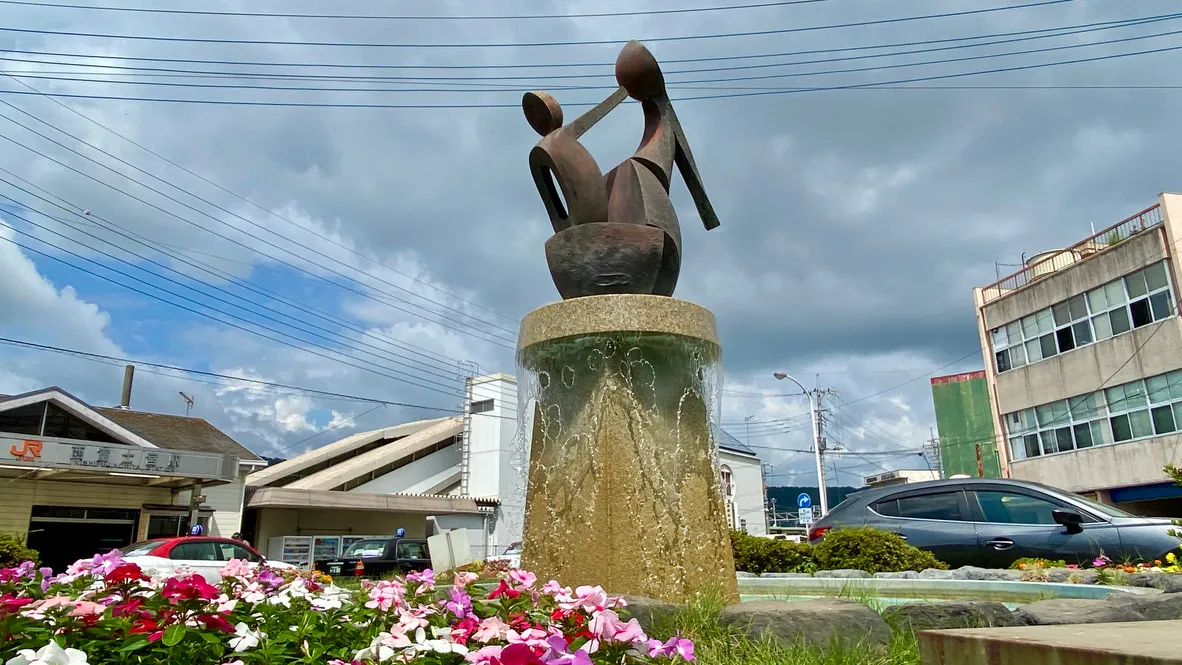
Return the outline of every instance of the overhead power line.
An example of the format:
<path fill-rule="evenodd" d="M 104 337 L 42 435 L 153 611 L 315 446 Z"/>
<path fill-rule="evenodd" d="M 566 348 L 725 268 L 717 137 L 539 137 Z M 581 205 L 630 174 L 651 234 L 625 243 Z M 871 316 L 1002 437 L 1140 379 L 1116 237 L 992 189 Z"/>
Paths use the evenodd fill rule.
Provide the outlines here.
<path fill-rule="evenodd" d="M 271 341 L 367 372 L 427 390 L 454 397 L 460 390 L 449 391 L 411 380 L 405 377 L 387 373 L 371 364 L 361 364 L 335 357 L 314 349 L 301 346 L 297 344 L 239 324 L 219 318 L 208 313 L 152 293 L 73 263 L 47 252 L 39 250 L 6 237 L 0 236 L 0 240 L 10 243 L 22 249 L 138 294 L 213 321 Z M 124 272 L 104 265 L 70 250 L 38 238 L 37 241 L 60 252 L 96 265 L 132 280 L 186 301 L 205 307 L 226 315 L 220 310 L 203 304 L 169 290 L 147 283 Z M 319 346 L 289 335 L 283 335 L 312 346 Z M 327 348 L 327 351 L 352 358 L 334 349 Z"/>
<path fill-rule="evenodd" d="M 176 168 L 212 186 L 225 193 L 230 195 L 275 218 L 287 223 L 320 239 L 348 251 L 353 255 L 381 268 L 410 279 L 415 283 L 425 286 L 450 298 L 462 304 L 485 311 L 509 321 L 518 322 L 516 318 L 499 313 L 492 309 L 468 301 L 442 288 L 415 278 L 359 251 L 331 237 L 297 223 L 285 216 L 244 196 L 240 195 L 200 174 L 157 152 L 77 110 L 40 91 L 34 87 L 15 78 L 10 78 L 31 92 L 44 97 L 56 105 L 155 157 Z M 279 235 L 238 214 L 234 213 L 176 185 L 175 183 L 161 179 L 156 174 L 135 165 L 58 127 L 52 125 L 39 117 L 29 113 L 22 109 L 6 102 L 0 100 L 5 105 L 53 129 L 58 132 L 83 144 L 139 172 L 176 189 L 225 213 L 233 216 L 251 225 L 277 235 Z M 512 334 L 516 332 L 472 316 L 457 308 L 451 307 L 423 295 L 415 293 L 381 278 L 370 275 L 366 275 L 372 278 L 389 285 L 410 295 L 415 296 L 427 302 L 441 306 L 445 309 L 456 312 L 469 317 L 475 321 L 491 325 Z M 388 296 L 409 304 L 411 302 L 395 296 Z M 147 188 L 152 189 L 125 175 L 123 176 Z M 275 259 L 252 248 L 255 253 Z M 259 239 L 248 232 L 242 232 L 253 238 Z M 82 156 L 97 164 L 93 158 Z M 205 216 L 215 220 L 221 221 L 207 214 Z M 298 246 L 308 248 L 299 243 L 293 243 Z M 99 165 L 111 171 L 109 166 Z M 62 146 L 59 142 L 53 141 L 56 145 Z M 67 148 L 76 154 L 81 154 L 71 149 Z M 318 267 L 323 267 L 308 260 Z M 272 247 L 283 250 L 272 244 Z M 396 309 L 401 309 L 396 306 L 392 305 Z M 278 261 L 287 265 L 284 261 Z M 301 268 L 295 268 L 304 272 Z M 194 210 L 191 206 L 186 206 Z"/>
<path fill-rule="evenodd" d="M 171 37 L 155 35 L 137 35 L 48 30 L 25 28 L 0 27 L 0 31 L 18 33 L 104 39 L 186 43 L 316 47 L 448 49 L 548 47 L 619 45 L 628 39 L 613 39 L 570 41 L 479 43 L 471 42 L 435 43 L 332 42 L 277 40 L 253 40 L 200 37 Z M 673 42 L 754 37 L 872 26 L 927 20 L 972 16 L 1070 3 L 1079 0 L 1041 0 L 1029 3 L 934 14 L 919 15 L 845 23 L 751 31 L 707 34 L 648 37 L 638 40 L 646 43 Z"/>
<path fill-rule="evenodd" d="M 937 75 L 844 85 L 762 89 L 750 92 L 674 97 L 671 101 L 680 102 L 746 98 L 822 92 L 905 89 L 912 90 L 969 89 L 964 86 L 915 86 L 910 84 L 1000 73 L 1007 73 L 1086 63 L 1106 61 L 1182 50 L 1182 45 L 1091 57 Z M 520 109 L 520 103 L 339 103 L 168 98 L 47 92 L 38 91 L 0 90 L 0 94 L 49 96 L 58 98 L 240 106 L 302 108 L 404 109 Z M 1003 85 L 999 86 L 972 86 L 971 89 L 1081 89 L 1085 90 L 1116 89 L 1172 90 L 1181 87 L 1177 85 L 1151 85 L 1131 86 L 1117 85 L 1037 86 Z M 564 107 L 591 107 L 594 102 L 571 102 Z"/>
<path fill-rule="evenodd" d="M 1179 17 L 1178 12 L 1122 19 L 1026 30 L 912 41 L 789 51 L 682 58 L 661 58 L 662 65 L 708 62 L 715 62 L 842 53 L 940 44 L 1005 37 L 1031 36 L 1044 35 L 1050 37 L 1063 35 L 1046 34 L 1088 28 L 1124 27 Z M 553 69 L 597 67 L 602 68 L 614 68 L 614 62 L 583 62 L 569 63 L 555 62 L 510 64 L 481 62 L 458 64 L 327 63 L 322 61 L 312 62 L 226 60 L 120 55 L 119 60 L 123 62 L 143 62 L 286 68 L 364 69 L 369 70 L 511 70 L 540 68 Z M 85 53 L 0 48 L 0 52 L 47 56 L 101 59 L 106 57 Z M 875 54 L 866 57 L 879 57 Z"/>
<path fill-rule="evenodd" d="M 284 239 L 296 246 L 328 259 L 331 265 L 322 265 L 244 229 L 233 227 L 226 222 L 78 151 L 1 113 L 1 117 L 54 144 L 93 163 L 106 170 L 222 225 L 227 226 L 280 252 L 296 256 L 313 266 L 350 281 L 362 283 L 332 267 L 336 260 L 323 252 L 288 238 L 249 219 L 192 193 L 67 132 L 53 126 L 12 104 L 1 100 L 0 103 L 42 123 L 133 169 L 184 193 L 250 225 Z M 471 323 L 425 308 L 402 297 L 383 291 L 378 293 L 421 310 L 408 309 L 379 298 L 366 291 L 343 285 L 256 248 L 251 247 L 257 254 L 286 265 L 317 280 L 335 287 L 351 291 L 397 310 L 504 348 L 514 348 L 516 341 L 494 332 L 466 328 Z M 9 136 L 0 134 L 1 139 L 23 148 L 101 185 L 126 196 L 158 211 L 239 246 L 241 242 L 138 197 L 107 182 L 15 140 Z M 413 293 L 378 276 L 372 276 L 355 268 L 354 270 L 409 294 Z M 438 316 L 441 320 L 436 320 L 423 316 L 424 311 Z M 505 327 L 496 326 L 507 334 L 516 334 Z M 473 317 L 473 321 L 484 322 Z"/>
<path fill-rule="evenodd" d="M 701 84 L 726 83 L 757 80 L 766 80 L 888 70 L 964 62 L 1094 47 L 1181 35 L 1182 29 L 1165 32 L 1106 40 L 1000 53 L 985 54 L 936 60 L 811 71 L 695 79 L 667 82 L 668 89 L 701 88 Z M 520 87 L 503 86 L 494 89 L 473 87 L 447 88 L 285 86 L 250 84 L 200 83 L 149 80 L 145 81 L 84 78 L 59 74 L 47 75 L 22 74 L 9 71 L 5 75 L 16 78 L 89 83 L 203 89 L 258 90 L 301 92 L 368 93 L 416 93 L 431 92 L 485 94 L 492 92 L 520 92 Z M 616 89 L 615 83 L 608 85 L 570 85 L 560 88 L 569 91 Z"/>
<path fill-rule="evenodd" d="M 77 228 L 20 201 L 1 194 L 5 198 L 35 213 L 54 219 L 83 234 L 175 275 L 192 280 L 217 293 L 223 293 L 235 300 L 228 300 L 215 294 L 210 294 L 171 278 L 145 270 L 141 267 L 19 215 L 12 215 L 35 227 L 54 235 L 69 240 L 98 253 L 199 294 L 274 323 L 374 356 L 416 372 L 421 372 L 431 376 L 407 375 L 444 387 L 450 387 L 439 383 L 438 379 L 450 381 L 456 377 L 453 365 L 447 373 L 445 369 L 428 366 L 420 360 L 392 350 L 384 349 L 362 340 L 350 340 L 338 332 L 280 311 L 265 303 L 255 302 L 237 295 L 224 288 L 197 280 L 176 269 L 82 229 Z M 201 270 L 218 278 L 237 283 L 241 281 L 217 271 L 206 270 L 198 264 L 166 253 L 174 259 Z M 0 177 L 0 182 L 68 212 L 73 211 Z M 128 234 L 107 227 L 107 230 L 144 246 L 149 252 L 160 251 L 148 243 L 136 240 Z M 271 312 L 295 322 L 295 324 L 280 320 L 264 312 Z M 359 347 L 363 346 L 376 350 L 380 356 Z M 73 212 L 83 219 L 94 218 L 93 214 L 88 217 Z M 1 167 L 0 172 L 13 175 Z M 306 328 L 312 328 L 320 332 L 310 331 Z M 252 322 L 261 327 L 265 325 Z"/>
<path fill-rule="evenodd" d="M 4 337 L 0 337 L 0 344 L 62 354 L 120 364 L 129 364 L 160 369 L 203 377 L 227 380 L 235 384 L 244 384 L 265 388 L 282 389 L 295 393 L 312 395 L 319 397 L 427 410 L 456 414 L 460 413 L 455 409 L 429 406 L 321 390 L 195 369 L 128 358 L 105 355 Z"/>
<path fill-rule="evenodd" d="M 105 79 L 54 78 L 48 75 L 63 76 L 80 74 L 113 76 L 118 75 L 147 77 L 264 79 L 352 83 L 383 82 L 405 84 L 424 83 L 444 83 L 466 87 L 456 92 L 519 91 L 522 86 L 543 87 L 553 90 L 585 90 L 615 87 L 614 74 L 543 74 L 503 76 L 377 76 L 323 75 L 262 72 L 215 71 L 169 67 L 144 67 L 104 63 L 72 62 L 23 58 L 0 57 L 0 61 L 105 70 L 101 72 L 43 71 L 7 70 L 6 75 L 27 78 L 52 78 L 56 80 L 108 83 Z M 1097 46 L 1174 35 L 1179 32 L 1166 32 L 1101 41 L 1083 42 L 1048 48 L 984 54 L 975 56 L 852 68 L 787 73 L 759 76 L 676 80 L 670 77 L 684 74 L 730 72 L 836 62 L 887 58 L 1058 38 L 1182 19 L 1182 12 L 1117 22 L 1065 27 L 1058 31 L 997 40 L 900 51 L 794 61 L 670 70 L 664 72 L 669 88 L 682 88 L 694 84 L 743 81 L 857 72 L 949 63 Z M 292 90 L 339 90 L 370 92 L 431 92 L 452 90 L 429 89 L 423 90 L 374 88 L 301 88 L 261 86 L 257 89 Z M 609 79 L 613 82 L 599 86 L 576 84 L 553 84 L 549 81 Z M 136 81 L 113 81 L 130 85 Z M 195 86 L 193 87 L 239 87 L 235 86 Z M 241 86 L 251 90 L 255 86 Z"/>
<path fill-rule="evenodd" d="M 347 14 L 286 13 L 204 10 L 89 5 L 57 2 L 47 2 L 28 0 L 0 0 L 0 5 L 30 6 L 40 8 L 54 8 L 129 13 L 257 18 L 368 20 L 429 21 L 452 21 L 475 20 L 483 21 L 502 20 L 520 21 L 525 20 L 572 19 L 666 15 L 758 9 L 824 3 L 832 0 L 787 0 L 708 7 L 694 7 L 593 13 L 492 15 L 425 15 Z"/>

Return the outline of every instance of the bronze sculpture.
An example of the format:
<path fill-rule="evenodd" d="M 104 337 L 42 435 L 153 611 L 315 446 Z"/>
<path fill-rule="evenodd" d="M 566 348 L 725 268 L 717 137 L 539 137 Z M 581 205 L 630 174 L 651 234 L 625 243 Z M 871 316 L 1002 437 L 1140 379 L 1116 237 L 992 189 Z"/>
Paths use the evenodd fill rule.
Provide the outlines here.
<path fill-rule="evenodd" d="M 705 193 L 690 149 L 669 99 L 660 66 L 647 48 L 635 40 L 625 44 L 614 66 L 619 88 L 609 97 L 565 127 L 561 105 L 547 92 L 526 92 L 522 106 L 528 122 L 543 137 L 529 154 L 530 170 L 556 233 L 546 243 L 546 257 L 552 277 L 563 299 L 602 294 L 647 294 L 672 296 L 680 271 L 681 237 L 678 221 L 668 195 L 674 164 L 681 173 L 707 231 L 720 224 Z M 604 176 L 595 160 L 577 139 L 629 96 L 641 102 L 645 120 L 643 139 L 633 155 Z"/>

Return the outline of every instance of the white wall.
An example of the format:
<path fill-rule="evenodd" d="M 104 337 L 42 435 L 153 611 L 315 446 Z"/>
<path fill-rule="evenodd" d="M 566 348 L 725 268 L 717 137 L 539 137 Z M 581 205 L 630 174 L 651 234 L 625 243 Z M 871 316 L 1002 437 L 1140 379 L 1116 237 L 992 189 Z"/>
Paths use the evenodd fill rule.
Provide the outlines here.
<path fill-rule="evenodd" d="M 512 446 L 517 426 L 517 387 L 515 378 L 505 375 L 475 379 L 472 402 L 494 399 L 493 411 L 471 415 L 471 426 L 468 495 L 475 497 L 495 497 L 503 501 L 491 517 L 490 549 L 497 554 L 522 537 L 520 533 L 513 533 L 509 523 L 520 521 L 504 519 L 506 511 L 524 511 L 524 505 L 514 505 L 513 494 L 518 472 L 513 469 L 511 463 Z"/>
<path fill-rule="evenodd" d="M 431 535 L 452 530 L 466 530 L 468 539 L 472 554 L 477 560 L 483 560 L 492 555 L 498 554 L 504 550 L 496 551 L 487 545 L 485 530 L 485 518 L 477 515 L 445 515 L 432 518 L 436 526 Z"/>
<path fill-rule="evenodd" d="M 719 463 L 730 468 L 733 474 L 734 492 L 734 502 L 739 518 L 746 521 L 746 531 L 753 535 L 765 535 L 767 531 L 766 527 L 765 500 L 761 460 L 757 458 L 724 450 L 719 450 Z"/>
<path fill-rule="evenodd" d="M 379 494 L 408 492 L 413 493 L 422 493 L 436 478 L 450 469 L 458 467 L 460 456 L 459 446 L 453 445 L 437 451 L 394 470 L 348 491 Z"/>
<path fill-rule="evenodd" d="M 245 497 L 245 480 L 247 473 L 253 467 L 240 467 L 239 481 L 233 483 L 204 487 L 201 492 L 207 499 L 202 505 L 213 509 L 208 535 L 215 535 L 228 537 L 240 531 Z M 191 491 L 185 490 L 172 495 L 171 505 L 189 506 Z"/>

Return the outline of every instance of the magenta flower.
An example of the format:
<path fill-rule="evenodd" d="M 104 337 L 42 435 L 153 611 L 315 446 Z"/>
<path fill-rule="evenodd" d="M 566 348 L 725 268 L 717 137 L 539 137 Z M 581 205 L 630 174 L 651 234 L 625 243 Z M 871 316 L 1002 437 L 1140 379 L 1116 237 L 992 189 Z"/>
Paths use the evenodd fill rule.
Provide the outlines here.
<path fill-rule="evenodd" d="M 450 600 L 446 603 L 445 608 L 459 619 L 463 619 L 468 616 L 472 609 L 471 596 L 465 592 L 462 588 L 453 587 L 448 590 Z"/>
<path fill-rule="evenodd" d="M 650 657 L 656 658 L 660 657 L 667 658 L 679 657 L 687 661 L 694 661 L 694 646 L 692 641 L 675 636 L 664 643 L 657 640 L 649 640 L 648 645 Z"/>

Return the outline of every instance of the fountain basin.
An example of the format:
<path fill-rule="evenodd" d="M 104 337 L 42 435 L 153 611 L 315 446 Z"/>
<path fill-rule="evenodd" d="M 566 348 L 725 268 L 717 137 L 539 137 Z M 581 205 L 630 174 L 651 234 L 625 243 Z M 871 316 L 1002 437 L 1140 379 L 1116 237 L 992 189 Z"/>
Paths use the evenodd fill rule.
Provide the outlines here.
<path fill-rule="evenodd" d="M 853 578 L 740 578 L 738 582 L 741 601 L 773 600 L 802 600 L 826 597 L 843 597 L 861 600 L 869 600 L 885 606 L 914 602 L 953 600 L 977 600 L 999 602 L 1012 609 L 1022 605 L 1044 600 L 1061 598 L 1078 599 L 1104 599 L 1114 594 L 1151 595 L 1161 594 L 1161 590 L 1127 587 L 1039 582 L 975 580 Z"/>

